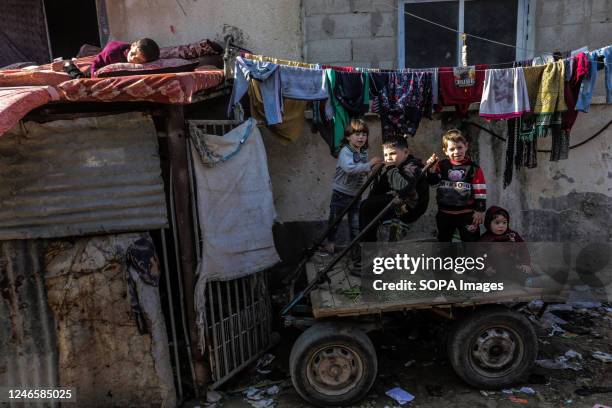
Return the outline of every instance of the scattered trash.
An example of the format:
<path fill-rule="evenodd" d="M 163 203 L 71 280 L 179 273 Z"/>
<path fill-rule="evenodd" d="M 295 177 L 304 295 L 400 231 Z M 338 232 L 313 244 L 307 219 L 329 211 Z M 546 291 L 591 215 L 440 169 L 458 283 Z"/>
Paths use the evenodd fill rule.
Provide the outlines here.
<path fill-rule="evenodd" d="M 220 394 L 219 392 L 212 390 L 208 390 L 206 394 L 206 402 L 209 403 L 215 403 L 221 400 L 222 398 L 221 392 Z"/>
<path fill-rule="evenodd" d="M 268 395 L 277 395 L 280 391 L 280 387 L 277 385 L 273 385 L 275 386 L 272 386 L 265 390 Z"/>
<path fill-rule="evenodd" d="M 261 390 L 254 387 L 250 387 L 250 388 L 246 390 L 245 394 L 248 399 L 253 400 L 258 400 L 263 398 Z"/>
<path fill-rule="evenodd" d="M 429 395 L 435 397 L 439 397 L 443 396 L 443 390 L 442 386 L 438 385 L 430 384 L 432 385 L 426 385 L 425 387 Z"/>
<path fill-rule="evenodd" d="M 536 392 L 533 388 L 524 386 L 519 389 L 503 389 L 502 392 L 503 393 L 507 395 L 511 395 L 517 393 L 522 393 L 530 395 L 532 395 L 536 394 Z"/>
<path fill-rule="evenodd" d="M 275 403 L 273 399 L 265 398 L 268 390 L 264 390 L 253 387 L 249 387 L 245 392 L 246 400 L 252 407 L 257 408 L 264 408 L 273 407 Z M 274 386 L 269 388 L 272 388 L 279 386 Z"/>
<path fill-rule="evenodd" d="M 266 408 L 273 407 L 275 403 L 274 404 L 274 400 L 270 399 L 262 399 L 260 400 L 255 400 L 257 401 L 249 400 L 247 401 L 252 407 L 257 408 Z"/>
<path fill-rule="evenodd" d="M 609 363 L 612 362 L 612 354 L 605 353 L 600 351 L 596 351 L 592 353 L 592 357 L 596 359 L 605 363 Z"/>
<path fill-rule="evenodd" d="M 591 408 L 612 408 L 612 407 L 606 406 L 600 404 L 596 404 Z"/>
<path fill-rule="evenodd" d="M 579 371 L 582 370 L 582 365 L 577 361 L 583 359 L 581 354 L 573 350 L 570 350 L 566 352 L 564 356 L 560 356 L 552 360 L 548 359 L 540 360 L 536 360 L 536 364 L 543 368 L 550 369 L 571 369 L 575 371 Z"/>
<path fill-rule="evenodd" d="M 571 399 L 569 399 L 564 402 L 567 404 L 572 404 L 573 402 L 573 400 Z"/>
<path fill-rule="evenodd" d="M 495 395 L 495 392 L 493 391 L 488 391 L 480 390 L 480 394 L 486 397 L 493 395 Z"/>
<path fill-rule="evenodd" d="M 392 389 L 391 389 L 386 392 L 386 395 L 398 402 L 401 406 L 415 399 L 415 396 L 402 389 L 402 388 L 397 387 Z"/>
<path fill-rule="evenodd" d="M 525 405 L 529 403 L 530 402 L 526 399 L 521 398 L 513 396 L 509 396 L 508 398 L 511 402 Z"/>
<path fill-rule="evenodd" d="M 404 365 L 404 367 L 408 367 L 412 366 L 415 362 L 415 360 L 411 360 L 407 361 Z"/>
<path fill-rule="evenodd" d="M 604 387 L 597 386 L 593 387 L 582 387 L 575 390 L 575 394 L 582 396 L 588 396 L 594 394 L 603 393 L 607 393 L 612 392 L 612 387 Z"/>
<path fill-rule="evenodd" d="M 583 359 L 582 354 L 570 349 L 565 353 L 565 357 L 569 358 L 569 359 L 573 358 L 577 358 L 581 360 Z"/>
<path fill-rule="evenodd" d="M 269 365 L 275 358 L 275 356 L 271 354 L 268 353 L 264 355 L 257 361 L 255 369 L 261 374 L 268 374 L 272 371 L 271 370 L 265 369 L 263 368 Z"/>

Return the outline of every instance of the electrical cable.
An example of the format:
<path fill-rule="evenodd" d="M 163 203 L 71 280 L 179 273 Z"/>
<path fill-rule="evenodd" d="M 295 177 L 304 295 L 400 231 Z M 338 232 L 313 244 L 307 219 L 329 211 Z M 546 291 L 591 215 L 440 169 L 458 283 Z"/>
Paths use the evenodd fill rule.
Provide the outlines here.
<path fill-rule="evenodd" d="M 573 149 L 581 146 L 589 142 L 594 139 L 602 133 L 612 124 L 612 120 L 611 120 L 594 134 L 581 142 L 569 147 L 569 149 Z M 474 122 L 468 121 L 463 121 L 462 124 L 469 125 L 476 127 L 488 133 L 502 141 L 507 141 L 507 139 L 497 134 L 491 130 L 485 127 Z M 550 153 L 552 150 L 537 150 L 537 152 L 542 153 Z"/>

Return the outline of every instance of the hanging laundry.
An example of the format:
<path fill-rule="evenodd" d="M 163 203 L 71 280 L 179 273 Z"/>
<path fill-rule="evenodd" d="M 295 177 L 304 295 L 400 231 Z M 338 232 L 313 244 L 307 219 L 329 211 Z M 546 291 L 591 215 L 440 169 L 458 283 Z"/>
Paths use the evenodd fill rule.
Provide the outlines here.
<path fill-rule="evenodd" d="M 369 75 L 366 73 L 358 73 L 337 71 L 335 84 L 333 89 L 334 95 L 338 101 L 346 110 L 351 117 L 355 117 L 365 114 L 369 109 L 370 96 L 369 89 Z"/>
<path fill-rule="evenodd" d="M 531 111 L 529 101 L 523 68 L 510 68 L 508 69 L 490 69 L 486 71 L 485 76 L 484 88 L 480 105 L 480 116 L 490 119 L 509 119 L 521 116 L 523 113 Z"/>
<path fill-rule="evenodd" d="M 578 53 L 575 57 L 568 59 L 572 62 L 571 66 L 573 70 L 570 80 L 565 82 L 564 96 L 568 109 L 562 116 L 561 134 L 556 133 L 552 136 L 558 135 L 552 144 L 551 161 L 567 159 L 569 154 L 570 133 L 578 115 L 578 111 L 575 108 L 582 81 L 589 71 L 589 59 L 585 53 Z"/>
<path fill-rule="evenodd" d="M 485 70 L 489 67 L 485 63 L 479 65 L 464 67 L 439 67 L 439 104 L 437 110 L 441 110 L 441 106 L 450 106 L 455 105 L 457 110 L 463 114 L 467 114 L 470 103 L 480 102 L 484 84 Z"/>
<path fill-rule="evenodd" d="M 287 60 L 274 58 L 261 55 L 257 55 L 245 53 L 244 58 L 250 59 L 256 61 L 261 61 L 270 62 L 279 65 L 283 65 L 296 67 L 316 69 L 320 69 L 322 67 L 318 64 L 313 64 L 297 61 Z"/>
<path fill-rule="evenodd" d="M 283 122 L 283 102 L 281 96 L 280 74 L 279 65 L 270 62 L 249 60 L 241 57 L 237 57 L 234 70 L 234 84 L 227 114 L 229 118 L 235 105 L 239 103 L 241 99 L 249 89 L 249 83 L 256 79 L 259 83 L 258 89 L 262 103 L 265 119 L 268 125 L 274 125 Z"/>
<path fill-rule="evenodd" d="M 535 138 L 546 137 L 551 127 L 557 127 L 560 131 L 561 119 L 561 113 L 567 111 L 567 107 L 564 97 L 564 61 L 556 61 L 558 62 L 548 64 L 544 67 L 534 103 L 531 107 L 533 115 L 526 115 L 528 120 L 523 121 L 521 133 L 523 138 L 531 139 Z M 533 96 L 530 92 L 529 89 L 531 79 L 527 82 L 529 68 L 525 68 L 525 78 L 527 83 L 530 102 Z"/>
<path fill-rule="evenodd" d="M 326 100 L 329 96 L 325 83 L 325 74 L 323 69 L 313 69 L 280 65 L 281 89 L 281 94 L 283 98 L 287 98 L 303 100 Z"/>
<path fill-rule="evenodd" d="M 576 105 L 576 110 L 587 113 L 591 103 L 593 92 L 597 79 L 598 73 L 597 71 L 605 66 L 605 76 L 606 98 L 606 103 L 612 103 L 612 46 L 608 46 L 588 53 L 589 65 L 589 72 L 586 77 L 582 81 L 578 98 Z"/>
<path fill-rule="evenodd" d="M 312 101 L 312 108 L 313 116 L 311 124 L 311 133 L 319 133 L 329 148 L 330 154 L 337 159 L 338 151 L 334 146 L 334 125 L 332 120 L 328 120 L 325 113 L 326 105 L 328 105 L 330 101 Z"/>
<path fill-rule="evenodd" d="M 266 124 L 269 130 L 280 139 L 281 143 L 286 144 L 297 139 L 301 133 L 305 120 L 304 114 L 307 102 L 305 101 L 290 99 L 283 99 L 284 110 L 282 122 L 274 125 Z M 264 98 L 262 94 L 260 81 L 250 81 L 248 91 L 249 93 L 250 107 L 252 117 L 257 120 L 259 126 L 264 126 L 265 114 L 265 109 Z"/>
<path fill-rule="evenodd" d="M 378 87 L 376 91 L 378 94 L 373 105 L 373 110 L 380 115 L 383 143 L 397 137 L 402 137 L 406 135 L 414 136 L 418 128 L 422 116 L 431 117 L 432 105 L 432 72 L 403 72 L 379 73 L 371 74 Z M 386 77 L 386 85 L 384 82 Z"/>
<path fill-rule="evenodd" d="M 333 122 L 334 135 L 333 139 L 333 143 L 330 149 L 337 154 L 341 143 L 344 137 L 344 130 L 349 122 L 350 118 L 348 113 L 341 103 L 337 100 L 334 90 L 336 85 L 337 73 L 334 69 L 325 69 L 326 81 L 329 97 L 325 110 L 327 119 Z"/>
<path fill-rule="evenodd" d="M 427 68 L 425 69 L 409 69 L 408 73 L 409 72 L 430 72 L 432 81 L 431 80 L 432 86 L 431 84 L 432 90 L 432 105 L 439 105 L 439 95 L 438 72 L 438 68 Z"/>

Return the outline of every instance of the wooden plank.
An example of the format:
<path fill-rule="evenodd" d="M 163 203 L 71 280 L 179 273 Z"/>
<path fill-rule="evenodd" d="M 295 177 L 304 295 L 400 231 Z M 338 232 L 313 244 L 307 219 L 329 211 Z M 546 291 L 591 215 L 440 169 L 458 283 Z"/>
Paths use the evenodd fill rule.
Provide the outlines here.
<path fill-rule="evenodd" d="M 365 302 L 361 299 L 353 300 L 339 293 L 354 286 L 361 286 L 361 278 L 350 275 L 343 264 L 340 264 L 329 273 L 331 283 L 321 285 L 311 293 L 312 312 L 315 318 L 334 317 L 342 317 L 375 314 L 397 311 L 408 310 L 428 309 L 436 307 L 465 307 L 496 303 L 526 302 L 543 298 L 543 291 L 527 290 L 519 286 L 505 290 L 503 296 L 495 292 L 479 294 L 470 298 L 456 296 L 450 299 L 441 296 L 437 298 L 430 296 L 425 299 L 421 296 L 410 299 L 387 301 Z M 309 282 L 315 279 L 316 273 L 332 258 L 315 255 L 306 267 Z"/>

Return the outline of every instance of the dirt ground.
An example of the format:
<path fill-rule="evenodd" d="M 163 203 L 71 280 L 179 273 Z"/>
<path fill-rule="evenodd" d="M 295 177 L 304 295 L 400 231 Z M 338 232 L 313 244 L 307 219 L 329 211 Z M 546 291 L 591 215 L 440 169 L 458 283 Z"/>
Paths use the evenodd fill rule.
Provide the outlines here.
<path fill-rule="evenodd" d="M 528 380 L 512 388 L 516 389 L 526 386 L 534 390 L 535 394 L 482 391 L 471 387 L 458 378 L 446 359 L 444 345 L 445 325 L 424 317 L 416 320 L 404 321 L 405 325 L 370 333 L 377 350 L 379 361 L 378 377 L 368 396 L 354 407 L 367 408 L 399 407 L 397 403 L 385 395 L 385 391 L 398 386 L 414 395 L 416 399 L 403 406 L 429 408 L 452 407 L 468 408 L 541 407 L 551 408 L 566 407 L 592 408 L 596 404 L 612 406 L 612 362 L 602 362 L 592 357 L 592 353 L 598 351 L 612 354 L 612 309 L 603 305 L 597 308 L 583 309 L 574 307 L 569 310 L 554 310 L 545 314 L 543 319 L 534 324 L 539 338 L 539 359 L 553 359 L 563 355 L 570 350 L 580 353 L 582 357 L 572 357 L 568 362 L 576 364 L 577 371 L 570 369 L 546 369 L 536 365 Z M 270 407 L 311 407 L 294 390 L 288 374 L 288 362 L 291 346 L 300 333 L 291 329 L 280 332 L 283 340 L 269 352 L 276 358 L 263 369 L 271 372 L 258 372 L 252 365 L 220 390 L 222 399 L 215 404 L 203 404 L 199 406 L 234 408 L 257 406 L 257 402 L 247 400 L 246 389 L 255 386 L 263 390 L 278 385 L 278 394 L 265 397 Z M 588 394 L 589 387 L 609 387 L 599 392 L 584 396 L 578 395 L 575 391 L 585 387 Z M 533 314 L 526 307 L 524 313 L 532 318 Z"/>

